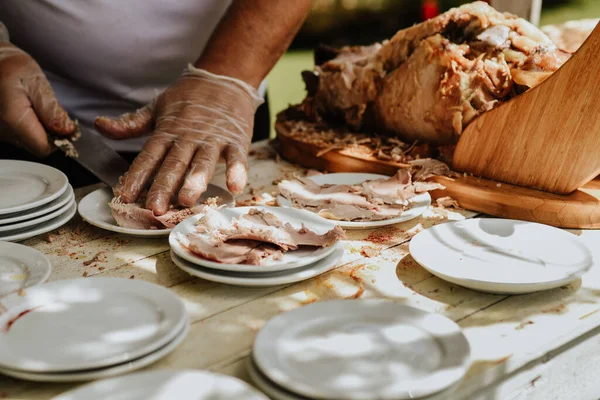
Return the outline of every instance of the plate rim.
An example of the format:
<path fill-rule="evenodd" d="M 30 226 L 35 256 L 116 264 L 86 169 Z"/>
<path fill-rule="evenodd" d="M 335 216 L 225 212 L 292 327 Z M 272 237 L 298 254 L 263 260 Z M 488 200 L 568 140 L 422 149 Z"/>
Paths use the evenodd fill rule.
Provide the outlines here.
<path fill-rule="evenodd" d="M 48 203 L 62 195 L 69 185 L 69 181 L 66 175 L 58 169 L 42 163 L 38 163 L 20 160 L 8 160 L 4 159 L 0 161 L 0 167 L 4 164 L 19 164 L 24 167 L 35 168 L 39 170 L 45 170 L 50 171 L 58 177 L 60 186 L 54 193 L 35 201 L 7 208 L 0 208 L 0 216 L 3 215 L 29 210 Z"/>
<path fill-rule="evenodd" d="M 51 205 L 50 207 L 44 208 L 44 205 L 35 208 L 27 211 L 14 213 L 18 215 L 11 217 L 3 219 L 0 214 L 0 226 L 22 221 L 32 219 L 53 211 L 67 204 L 70 200 L 75 198 L 74 189 L 70 184 L 64 193 L 56 199 L 47 204 L 55 202 L 57 203 Z M 30 214 L 29 211 L 34 211 Z M 60 198 L 64 196 L 64 199 Z"/>
<path fill-rule="evenodd" d="M 264 265 L 260 266 L 245 264 L 221 264 L 210 260 L 206 260 L 187 249 L 179 242 L 176 236 L 183 233 L 180 231 L 200 218 L 197 214 L 188 218 L 178 225 L 169 236 L 169 246 L 179 257 L 191 263 L 204 268 L 235 272 L 257 272 L 255 273 L 283 271 L 299 268 L 319 261 L 329 256 L 334 252 L 333 245 L 315 251 L 323 250 L 315 257 L 308 257 L 305 259 L 291 263 L 280 262 L 273 265 Z M 280 211 L 284 208 L 271 206 L 246 206 L 232 208 L 241 212 L 252 209 L 261 209 L 265 211 Z M 322 223 L 329 224 L 333 230 L 336 224 L 332 221 L 323 218 L 310 212 L 312 218 L 317 217 Z M 307 213 L 307 210 L 291 209 L 295 212 Z"/>
<path fill-rule="evenodd" d="M 115 225 L 106 223 L 93 218 L 81 210 L 86 206 L 86 202 L 91 202 L 92 196 L 102 192 L 110 192 L 111 188 L 107 186 L 104 186 L 93 191 L 84 196 L 78 203 L 77 212 L 84 221 L 95 227 L 117 233 L 125 234 L 137 237 L 143 237 L 147 238 L 152 237 L 167 237 L 173 230 L 173 228 L 150 230 L 125 228 Z M 225 204 L 227 208 L 235 205 L 235 199 L 231 196 L 233 200 Z M 209 184 L 209 186 L 213 186 L 225 191 L 225 189 L 217 185 Z"/>
<path fill-rule="evenodd" d="M 114 392 L 107 393 L 102 387 L 107 386 L 114 385 L 117 389 L 123 385 L 129 384 L 131 379 L 140 378 L 150 379 L 154 378 L 162 380 L 186 374 L 191 374 L 195 376 L 200 376 L 221 378 L 229 382 L 234 380 L 241 384 L 246 388 L 250 389 L 255 396 L 256 400 L 268 400 L 261 392 L 256 390 L 240 379 L 230 375 L 221 374 L 205 370 L 192 369 L 190 368 L 179 369 L 168 367 L 162 369 L 141 371 L 129 374 L 117 376 L 109 379 L 92 382 L 72 389 L 53 398 L 52 400 L 68 400 L 89 399 L 89 394 L 94 394 L 96 400 L 98 395 L 107 395 L 114 394 Z M 116 381 L 120 383 L 115 385 Z"/>
<path fill-rule="evenodd" d="M 128 351 L 124 354 L 114 355 L 99 360 L 80 362 L 79 366 L 66 368 L 39 367 L 17 367 L 7 364 L 0 356 L 0 368 L 18 371 L 56 373 L 85 369 L 102 368 L 112 364 L 121 364 L 151 353 L 160 348 L 177 336 L 185 322 L 189 317 L 183 301 L 168 288 L 142 280 L 132 280 L 123 278 L 105 277 L 97 277 L 93 279 L 79 278 L 52 281 L 29 289 L 29 299 L 31 299 L 31 291 L 40 290 L 41 286 L 45 290 L 54 286 L 63 287 L 75 286 L 79 288 L 87 288 L 91 287 L 109 292 L 136 293 L 146 299 L 150 299 L 155 306 L 166 316 L 168 310 L 175 318 L 180 317 L 171 327 L 150 343 Z M 9 311 L 18 308 L 31 307 L 27 297 L 19 296 L 17 292 L 0 299 L 0 305 Z M 156 292 L 162 292 L 161 297 L 164 302 L 158 302 Z M 0 314 L 0 323 L 9 316 L 3 316 L 9 312 Z M 0 339 L 4 333 L 0 333 Z"/>
<path fill-rule="evenodd" d="M 385 299 L 336 299 L 319 301 L 278 315 L 270 319 L 257 334 L 252 349 L 257 368 L 272 382 L 302 396 L 313 398 L 336 398 L 368 400 L 372 397 L 364 397 L 359 394 L 341 397 L 341 394 L 321 392 L 310 385 L 299 382 L 294 382 L 289 375 L 285 378 L 294 384 L 293 388 L 280 379 L 283 369 L 276 367 L 267 361 L 277 359 L 277 357 L 264 357 L 268 354 L 275 354 L 274 348 L 277 341 L 272 341 L 273 337 L 282 338 L 282 333 L 305 320 L 305 318 L 293 318 L 294 314 L 298 315 L 320 313 L 322 317 L 326 317 L 323 310 L 318 310 L 319 307 L 328 307 L 346 310 L 349 315 L 354 314 L 359 307 L 368 305 L 398 308 L 396 314 L 407 312 L 432 319 L 443 321 L 445 325 L 452 328 L 452 333 L 457 335 L 458 345 L 463 347 L 457 350 L 462 356 L 462 364 L 451 369 L 452 379 L 447 379 L 443 385 L 430 385 L 413 391 L 403 390 L 379 398 L 391 400 L 406 400 L 434 395 L 448 389 L 463 379 L 472 362 L 472 348 L 462 328 L 453 320 L 441 314 L 430 312 L 420 308 Z M 416 325 L 436 339 L 439 344 L 448 343 L 449 339 L 445 339 L 441 333 L 431 331 L 420 325 Z M 273 368 L 277 368 L 278 374 L 272 374 Z M 432 380 L 432 374 L 423 380 Z M 416 318 L 410 314 L 410 321 Z M 285 326 L 283 330 L 278 327 Z M 457 342 L 451 344 L 456 346 Z"/>
<path fill-rule="evenodd" d="M 288 277 L 288 279 L 281 277 L 272 278 L 249 277 L 231 277 L 219 275 L 218 271 L 212 272 L 205 272 L 198 269 L 208 269 L 197 266 L 182 259 L 175 254 L 170 253 L 176 257 L 171 257 L 172 262 L 179 268 L 190 275 L 203 279 L 219 283 L 233 286 L 250 287 L 265 287 L 287 285 L 310 279 L 323 274 L 335 268 L 337 264 L 342 258 L 345 251 L 341 242 L 333 246 L 337 247 L 332 254 L 310 265 L 298 268 L 297 273 L 309 271 L 313 273 L 303 277 L 296 276 L 295 278 Z M 320 266 L 315 264 L 321 264 Z"/>
<path fill-rule="evenodd" d="M 472 285 L 484 286 L 486 292 L 502 294 L 516 294 L 533 293 L 538 291 L 549 290 L 548 286 L 553 287 L 559 287 L 569 283 L 580 278 L 592 269 L 594 265 L 594 255 L 587 245 L 576 236 L 562 229 L 539 223 L 513 219 L 497 218 L 485 218 L 486 220 L 501 221 L 501 223 L 516 223 L 539 226 L 545 229 L 551 229 L 562 234 L 571 235 L 567 237 L 586 251 L 590 257 L 590 264 L 567 277 L 555 280 L 550 280 L 534 282 L 525 282 L 511 283 L 459 277 L 441 272 L 424 262 L 419 256 L 415 256 L 413 250 L 425 236 L 426 232 L 440 227 L 446 224 L 452 224 L 465 223 L 470 224 L 482 219 L 476 218 L 469 218 L 469 219 L 454 221 L 448 221 L 435 225 L 416 234 L 409 242 L 409 253 L 414 260 L 422 267 L 432 274 L 439 277 L 441 279 L 449 282 L 446 277 L 463 282 L 462 284 L 455 282 L 451 283 L 478 291 L 484 291 L 484 289 L 475 289 Z M 528 289 L 526 288 L 539 285 L 540 289 Z M 490 286 L 501 288 L 497 290 L 489 289 Z"/>
<path fill-rule="evenodd" d="M 174 351 L 187 337 L 191 328 L 191 322 L 188 317 L 186 324 L 173 340 L 157 350 L 149 354 L 133 360 L 103 368 L 91 370 L 84 370 L 84 372 L 48 373 L 35 373 L 24 371 L 14 370 L 0 367 L 0 372 L 16 378 L 41 382 L 77 382 L 103 379 L 118 376 L 147 367 L 164 358 Z"/>
<path fill-rule="evenodd" d="M 20 230 L 29 227 L 34 227 L 42 223 L 53 219 L 65 213 L 74 205 L 76 205 L 76 202 L 74 196 L 71 196 L 71 200 L 59 208 L 47 214 L 42 215 L 42 216 L 19 222 L 12 224 L 4 225 L 0 225 L 0 233 L 5 232 L 10 232 L 16 230 Z"/>
<path fill-rule="evenodd" d="M 54 230 L 61 227 L 69 222 L 75 215 L 77 211 L 77 207 L 74 203 L 65 213 L 34 227 L 36 229 L 28 230 L 20 230 L 16 233 L 10 236 L 0 236 L 0 241 L 19 242 Z"/>
<path fill-rule="evenodd" d="M 43 262 L 43 266 L 39 268 L 44 270 L 40 273 L 40 278 L 32 283 L 27 280 L 24 284 L 21 289 L 25 290 L 29 288 L 46 282 L 50 276 L 52 272 L 52 264 L 47 256 L 43 253 L 35 248 L 17 243 L 0 241 L 0 252 L 2 251 L 2 247 L 12 247 L 16 249 L 33 254 L 37 257 Z M 4 294 L 0 294 L 0 298 L 13 294 L 15 291 Z"/>
<path fill-rule="evenodd" d="M 416 205 L 404 211 L 400 216 L 383 220 L 373 221 L 345 221 L 329 220 L 336 222 L 342 228 L 350 230 L 356 230 L 369 229 L 388 226 L 398 224 L 412 220 L 419 217 L 428 209 L 432 202 L 431 195 L 427 192 L 415 196 L 418 205 Z M 390 176 L 378 174 L 366 173 L 340 172 L 338 173 L 330 173 L 311 176 L 305 178 L 319 184 L 314 178 L 322 177 L 341 176 L 358 176 L 356 175 L 372 176 L 362 181 L 364 182 L 370 179 L 376 179 L 391 178 Z M 285 207 L 303 210 L 316 214 L 311 211 L 294 207 L 292 202 L 283 196 L 278 191 L 277 202 L 281 207 Z M 409 213 L 412 209 L 413 213 Z"/>

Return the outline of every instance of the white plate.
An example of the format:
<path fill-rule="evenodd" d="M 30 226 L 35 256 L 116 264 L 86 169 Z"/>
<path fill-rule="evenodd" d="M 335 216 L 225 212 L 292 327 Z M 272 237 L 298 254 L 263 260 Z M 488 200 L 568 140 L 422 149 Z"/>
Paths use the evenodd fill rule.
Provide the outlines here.
<path fill-rule="evenodd" d="M 187 320 L 186 310 L 181 300 L 169 290 L 160 286 L 139 280 L 111 278 L 77 279 L 56 281 L 33 287 L 26 291 L 26 295 L 12 294 L 0 300 L 0 309 L 6 310 L 0 317 L 0 326 L 5 327 L 0 333 L 0 367 L 31 372 L 62 372 L 104 367 L 129 361 L 151 353 L 173 340 Z"/>
<path fill-rule="evenodd" d="M 256 365 L 252 354 L 247 358 L 246 366 L 248 374 L 253 383 L 272 400 L 309 400 L 305 397 L 301 397 L 287 390 L 276 385 L 265 377 L 259 370 Z"/>
<path fill-rule="evenodd" d="M 62 207 L 74 198 L 73 188 L 69 185 L 66 191 L 56 199 L 48 203 L 30 210 L 22 212 L 8 214 L 6 215 L 0 216 L 0 225 L 4 225 L 31 219 L 47 214 L 57 209 Z"/>
<path fill-rule="evenodd" d="M 76 204 L 72 204 L 72 206 L 64 213 L 50 220 L 33 227 L 29 227 L 17 230 L 0 233 L 0 241 L 20 241 L 39 235 L 49 232 L 62 226 L 69 222 L 73 217 L 77 211 Z"/>
<path fill-rule="evenodd" d="M 68 180 L 65 174 L 58 170 L 43 164 L 23 161 L 9 160 L 0 160 L 0 188 L 2 188 L 0 195 L 0 215 L 3 215 L 27 210 L 47 203 L 59 197 L 68 187 Z"/>
<path fill-rule="evenodd" d="M 0 242 L 0 297 L 17 292 L 20 290 L 45 282 L 50 275 L 52 269 L 51 264 L 47 257 L 40 252 L 32 248 L 18 244 L 6 242 Z"/>
<path fill-rule="evenodd" d="M 218 271 L 200 267 L 182 259 L 172 252 L 171 255 L 173 262 L 182 270 L 194 276 L 207 280 L 215 282 L 238 286 L 251 287 L 262 287 L 283 285 L 298 282 L 315 277 L 332 269 L 335 267 L 343 255 L 344 249 L 342 244 L 339 243 L 334 246 L 334 252 L 323 259 L 313 264 L 292 270 L 260 273 L 251 273 L 224 271 Z"/>
<path fill-rule="evenodd" d="M 73 196 L 71 200 L 60 208 L 42 216 L 28 220 L 19 222 L 14 224 L 4 225 L 0 225 L 0 232 L 5 232 L 14 231 L 30 227 L 34 227 L 42 223 L 57 217 L 63 214 L 68 211 L 72 207 L 77 205 Z"/>
<path fill-rule="evenodd" d="M 64 373 L 34 373 L 8 369 L 0 368 L 0 373 L 17 378 L 31 381 L 46 382 L 77 382 L 108 378 L 118 376 L 141 369 L 152 364 L 165 357 L 172 352 L 181 344 L 188 334 L 190 326 L 189 317 L 183 328 L 173 340 L 153 353 L 126 363 L 119 364 L 105 368 L 96 369 Z"/>
<path fill-rule="evenodd" d="M 443 316 L 385 300 L 335 300 L 314 303 L 280 315 L 268 321 L 258 334 L 253 349 L 254 359 L 259 370 L 274 383 L 291 391 L 310 398 L 345 399 L 410 399 L 428 396 L 446 389 L 462 379 L 470 363 L 470 349 L 468 341 L 457 324 Z"/>
<path fill-rule="evenodd" d="M 440 224 L 419 233 L 411 241 L 409 247 L 410 252 L 415 261 L 433 274 L 447 281 L 469 288 L 486 292 L 508 294 L 520 294 L 560 287 L 580 277 L 593 266 L 593 256 L 589 249 L 573 234 L 551 226 L 515 220 L 488 218 L 476 218 L 467 220 Z"/>
<path fill-rule="evenodd" d="M 264 272 L 281 271 L 298 268 L 313 263 L 326 257 L 334 251 L 333 246 L 325 247 L 304 247 L 297 250 L 284 252 L 281 260 L 267 260 L 264 265 L 226 264 L 207 260 L 195 254 L 186 248 L 177 240 L 177 236 L 196 232 L 196 223 L 203 215 L 196 215 L 185 220 L 177 226 L 169 237 L 169 243 L 171 248 L 178 256 L 191 263 L 208 268 L 226 271 L 260 273 Z M 335 228 L 336 224 L 308 211 L 286 208 L 263 206 L 227 208 L 219 210 L 226 219 L 232 219 L 248 213 L 250 209 L 257 209 L 274 214 L 284 223 L 289 223 L 295 228 L 300 229 L 303 223 L 318 234 L 322 234 Z"/>
<path fill-rule="evenodd" d="M 92 225 L 109 231 L 131 235 L 139 237 L 167 237 L 173 229 L 163 229 L 149 230 L 124 228 L 117 225 L 115 220 L 112 215 L 108 204 L 114 197 L 111 189 L 107 187 L 97 190 L 87 195 L 79 202 L 78 211 L 81 217 L 87 222 Z M 209 184 L 206 192 L 204 193 L 199 201 L 202 202 L 211 197 L 220 197 L 224 204 L 231 205 L 235 204 L 233 197 L 228 191 L 215 185 Z"/>
<path fill-rule="evenodd" d="M 119 400 L 252 400 L 269 400 L 264 395 L 239 379 L 229 376 L 204 371 L 192 370 L 166 370 L 141 372 L 98 382 L 91 383 L 64 394 L 57 396 L 52 400 L 104 400 L 108 399 Z"/>
<path fill-rule="evenodd" d="M 411 199 L 411 207 L 403 212 L 400 216 L 394 218 L 378 221 L 367 221 L 363 222 L 345 221 L 335 221 L 340 227 L 348 229 L 365 229 L 392 225 L 407 221 L 418 217 L 431 205 L 431 198 L 429 193 L 424 193 L 416 196 Z M 384 175 L 361 173 L 334 173 L 312 176 L 307 178 L 320 185 L 329 184 L 342 184 L 351 185 L 360 184 L 368 180 L 383 179 L 388 179 L 391 177 Z M 292 202 L 278 194 L 277 200 L 279 205 L 283 207 L 294 207 Z"/>

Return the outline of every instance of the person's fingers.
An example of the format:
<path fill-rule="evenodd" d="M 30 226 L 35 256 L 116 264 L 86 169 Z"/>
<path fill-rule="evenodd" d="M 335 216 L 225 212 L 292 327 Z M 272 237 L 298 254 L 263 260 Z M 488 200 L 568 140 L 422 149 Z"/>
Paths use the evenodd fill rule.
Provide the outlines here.
<path fill-rule="evenodd" d="M 23 148 L 29 152 L 39 157 L 45 157 L 51 154 L 52 148 L 49 143 L 46 132 L 33 109 L 30 107 L 26 108 L 20 108 L 17 110 L 8 110 L 4 117 L 4 124 L 11 132 L 7 134 L 11 135 L 10 141 L 17 146 Z"/>
<path fill-rule="evenodd" d="M 163 215 L 168 211 L 169 205 L 174 194 L 181 186 L 182 182 L 194 155 L 198 145 L 195 141 L 179 139 L 174 142 L 165 158 L 151 187 L 146 200 L 146 208 L 150 209 L 157 215 Z"/>
<path fill-rule="evenodd" d="M 127 172 L 121 178 L 120 182 L 114 189 L 115 195 L 120 197 L 123 202 L 128 203 L 136 201 L 140 194 L 146 186 L 149 181 L 158 169 L 165 155 L 172 144 L 174 139 L 173 135 L 163 134 L 154 134 L 145 144 L 140 153 L 135 159 Z"/>
<path fill-rule="evenodd" d="M 77 128 L 76 123 L 71 119 L 66 111 L 59 103 L 50 85 L 45 76 L 41 75 L 35 75 L 22 80 L 22 82 L 32 106 L 40 121 L 49 131 L 58 135 L 67 136 L 74 134 Z"/>
<path fill-rule="evenodd" d="M 151 103 L 134 112 L 124 114 L 117 118 L 113 118 L 101 116 L 95 119 L 95 125 L 96 129 L 109 138 L 119 140 L 143 136 L 151 133 L 153 124 L 152 113 L 153 104 Z"/>
<path fill-rule="evenodd" d="M 221 153 L 223 149 L 222 144 L 213 140 L 209 140 L 198 148 L 191 164 L 183 185 L 178 195 L 178 202 L 182 205 L 188 207 L 194 206 L 198 200 L 205 191 L 214 173 Z"/>
<path fill-rule="evenodd" d="M 225 148 L 225 158 L 227 171 L 226 174 L 226 181 L 228 189 L 234 194 L 238 194 L 242 192 L 247 183 L 247 153 L 238 145 L 231 144 Z"/>

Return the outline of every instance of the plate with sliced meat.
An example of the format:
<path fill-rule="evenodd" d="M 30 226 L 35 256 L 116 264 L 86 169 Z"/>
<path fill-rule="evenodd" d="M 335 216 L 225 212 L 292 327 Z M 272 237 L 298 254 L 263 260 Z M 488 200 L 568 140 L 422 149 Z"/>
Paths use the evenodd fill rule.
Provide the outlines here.
<path fill-rule="evenodd" d="M 318 175 L 309 177 L 298 177 L 294 179 L 281 181 L 278 186 L 279 191 L 278 200 L 279 205 L 283 207 L 291 207 L 308 211 L 338 223 L 341 227 L 349 229 L 361 229 L 385 226 L 395 224 L 416 218 L 422 214 L 431 203 L 431 198 L 427 191 L 438 186 L 425 182 L 413 182 L 409 170 L 399 170 L 397 174 L 391 177 L 383 175 L 363 173 L 338 173 Z"/>
<path fill-rule="evenodd" d="M 257 272 L 280 271 L 298 268 L 318 261 L 330 255 L 334 250 L 334 245 L 346 236 L 344 231 L 334 223 L 308 211 L 286 208 L 262 206 L 229 208 L 221 208 L 213 206 L 205 206 L 203 212 L 189 218 L 178 225 L 169 236 L 170 246 L 176 255 L 196 265 L 214 269 L 241 272 Z"/>
<path fill-rule="evenodd" d="M 97 227 L 114 232 L 127 234 L 140 237 L 167 237 L 177 224 L 198 211 L 198 207 L 184 208 L 172 207 L 165 215 L 157 216 L 151 211 L 145 208 L 145 200 L 143 195 L 136 203 L 127 204 L 114 197 L 111 189 L 107 187 L 96 190 L 84 197 L 79 203 L 78 212 L 85 221 Z M 208 202 L 213 202 L 221 205 L 234 206 L 233 196 L 226 190 L 218 186 L 209 184 L 207 189 L 200 199 L 198 205 Z"/>

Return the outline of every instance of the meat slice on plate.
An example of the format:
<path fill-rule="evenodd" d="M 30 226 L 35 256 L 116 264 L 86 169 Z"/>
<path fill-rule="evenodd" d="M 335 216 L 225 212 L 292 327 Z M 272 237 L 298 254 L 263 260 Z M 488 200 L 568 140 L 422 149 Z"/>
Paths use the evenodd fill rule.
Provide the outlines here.
<path fill-rule="evenodd" d="M 261 265 L 267 260 L 280 260 L 284 252 L 292 251 L 304 246 L 317 247 L 328 247 L 345 237 L 344 231 L 338 226 L 324 233 L 317 233 L 302 224 L 301 228 L 296 228 L 290 224 L 282 222 L 276 215 L 257 209 L 250 209 L 248 213 L 237 218 L 229 219 L 213 207 L 204 207 L 202 214 L 196 224 L 196 232 L 177 237 L 180 243 L 194 253 L 206 259 L 223 263 Z"/>
<path fill-rule="evenodd" d="M 412 182 L 411 173 L 408 169 L 401 169 L 393 177 L 365 181 L 361 184 L 355 185 L 320 185 L 309 179 L 301 178 L 283 181 L 278 186 L 281 196 L 291 201 L 294 206 L 314 212 L 327 219 L 343 221 L 373 221 L 389 219 L 400 216 L 411 204 L 410 200 L 418 194 L 431 190 L 442 188 L 441 185 L 424 182 Z"/>
<path fill-rule="evenodd" d="M 171 205 L 169 210 L 163 215 L 157 216 L 150 210 L 145 208 L 145 196 L 141 195 L 135 203 L 124 203 L 117 197 L 113 198 L 109 205 L 112 215 L 118 226 L 130 229 L 152 230 L 161 229 L 171 229 L 190 216 L 198 214 L 204 209 L 204 204 L 189 208 L 178 208 Z M 207 203 L 215 205 L 219 203 L 217 198 L 207 199 Z"/>
<path fill-rule="evenodd" d="M 320 60 L 312 73 L 303 73 L 309 94 L 302 107 L 307 119 L 341 124 L 356 131 L 392 134 L 409 143 L 416 141 L 438 145 L 456 143 L 464 128 L 477 116 L 539 84 L 568 60 L 570 54 L 559 49 L 543 32 L 527 21 L 516 16 L 497 11 L 484 2 L 477 1 L 450 10 L 430 20 L 400 31 L 387 41 L 364 47 L 346 47 L 333 53 L 327 60 Z"/>
<path fill-rule="evenodd" d="M 282 259 L 282 251 L 274 246 L 257 241 L 251 240 L 233 240 L 226 242 L 204 235 L 194 234 L 190 234 L 185 237 L 179 237 L 180 242 L 192 252 L 208 260 L 228 264 L 239 264 L 260 265 L 269 259 L 274 260 Z"/>

